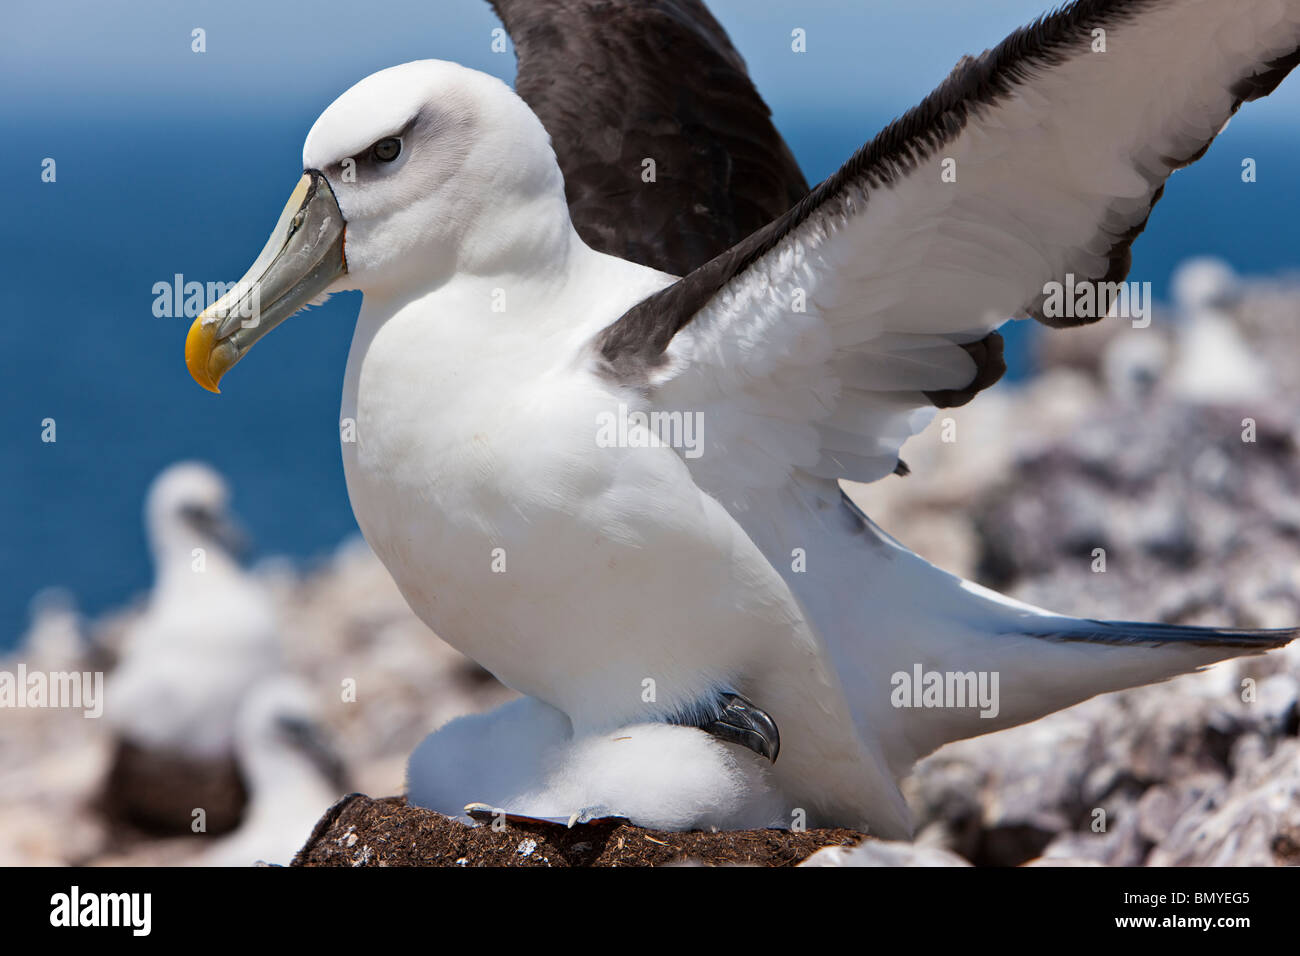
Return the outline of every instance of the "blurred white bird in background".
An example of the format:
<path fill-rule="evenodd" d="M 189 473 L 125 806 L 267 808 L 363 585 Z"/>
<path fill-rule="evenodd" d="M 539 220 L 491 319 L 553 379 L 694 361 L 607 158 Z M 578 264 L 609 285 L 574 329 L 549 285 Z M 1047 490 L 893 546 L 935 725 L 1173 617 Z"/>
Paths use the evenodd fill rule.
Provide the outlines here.
<path fill-rule="evenodd" d="M 188 462 L 171 465 L 156 478 L 148 492 L 145 513 L 147 535 L 156 575 L 145 611 L 124 639 L 120 658 L 105 687 L 105 718 L 119 739 L 104 793 L 105 812 L 148 830 L 190 833 L 194 809 L 205 809 L 207 833 L 223 832 L 236 824 L 245 797 L 234 757 L 235 718 L 248 689 L 283 668 L 275 610 L 262 585 L 240 567 L 236 555 L 242 546 L 242 535 L 230 514 L 228 485 L 216 471 L 204 464 Z"/>
<path fill-rule="evenodd" d="M 1171 289 L 1177 313 L 1174 334 L 1170 380 L 1174 393 L 1187 400 L 1204 403 L 1223 403 L 1264 399 L 1273 388 L 1268 366 L 1256 357 L 1238 329 L 1230 310 L 1240 294 L 1240 281 L 1229 264 L 1214 257 L 1197 257 L 1182 263 L 1171 277 Z"/>
<path fill-rule="evenodd" d="M 212 847 L 198 862 L 212 866 L 248 866 L 260 862 L 287 865 L 307 839 L 319 817 L 348 789 L 344 766 L 320 720 L 320 715 L 307 684 L 295 677 L 282 675 L 265 680 L 250 690 L 239 709 L 235 732 L 236 757 L 248 789 L 249 801 L 239 828 Z"/>
<path fill-rule="evenodd" d="M 92 648 L 86 638 L 84 621 L 78 611 L 74 595 L 64 588 L 50 587 L 37 592 L 29 603 L 30 625 L 21 642 L 23 657 L 30 668 L 52 672 L 82 669 Z"/>

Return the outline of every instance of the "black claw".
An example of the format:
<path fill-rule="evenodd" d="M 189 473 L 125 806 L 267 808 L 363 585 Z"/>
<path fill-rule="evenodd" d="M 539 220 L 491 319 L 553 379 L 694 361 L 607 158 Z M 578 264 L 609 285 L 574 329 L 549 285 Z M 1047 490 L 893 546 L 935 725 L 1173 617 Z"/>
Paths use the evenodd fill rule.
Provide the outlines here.
<path fill-rule="evenodd" d="M 719 696 L 718 716 L 714 720 L 700 725 L 700 729 L 718 738 L 744 746 L 775 763 L 780 749 L 779 731 L 775 722 L 767 713 L 739 694 L 725 693 Z"/>

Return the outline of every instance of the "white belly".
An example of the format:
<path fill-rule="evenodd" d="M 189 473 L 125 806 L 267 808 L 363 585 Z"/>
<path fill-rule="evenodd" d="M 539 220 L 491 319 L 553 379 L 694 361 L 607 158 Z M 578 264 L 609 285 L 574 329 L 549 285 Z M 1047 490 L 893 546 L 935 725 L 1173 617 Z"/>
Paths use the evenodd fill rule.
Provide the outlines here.
<path fill-rule="evenodd" d="M 506 683 L 565 712 L 580 732 L 681 714 L 724 688 L 740 691 L 773 714 L 782 731 L 782 769 L 809 779 L 832 763 L 852 795 L 828 786 L 821 796 L 838 805 L 869 797 L 856 767 L 865 763 L 836 677 L 783 580 L 724 509 L 695 486 L 683 461 L 669 448 L 600 448 L 596 444 L 597 415 L 629 400 L 610 391 L 594 376 L 569 371 L 527 380 L 520 364 L 475 353 L 473 377 L 457 356 L 418 346 L 421 332 L 400 315 L 375 328 L 359 323 L 345 382 L 342 417 L 356 420 L 356 442 L 342 445 L 349 495 L 361 529 L 415 612 L 439 635 Z"/>

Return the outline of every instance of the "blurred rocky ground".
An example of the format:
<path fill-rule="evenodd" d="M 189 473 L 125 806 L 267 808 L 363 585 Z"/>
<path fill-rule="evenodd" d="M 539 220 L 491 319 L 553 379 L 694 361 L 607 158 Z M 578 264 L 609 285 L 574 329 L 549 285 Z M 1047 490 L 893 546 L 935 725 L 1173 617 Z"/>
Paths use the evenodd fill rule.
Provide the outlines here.
<path fill-rule="evenodd" d="M 1032 603 L 1080 616 L 1252 627 L 1300 625 L 1300 280 L 1237 282 L 1216 264 L 1187 265 L 1175 283 L 1177 310 L 1158 311 L 1146 328 L 1117 317 L 1078 331 L 1036 334 L 1037 374 L 1014 385 L 1003 382 L 966 408 L 947 410 L 903 451 L 912 473 L 849 491 L 885 529 L 938 565 Z M 1282 865 L 1300 863 L 1300 646 L 1229 664 L 1162 684 L 1104 696 L 1024 727 L 951 745 L 922 762 L 904 786 L 918 818 L 917 845 L 823 851 L 818 862 L 1086 865 Z M 313 570 L 270 561 L 258 569 L 280 610 L 289 665 L 310 681 L 352 776 L 353 788 L 376 797 L 402 793 L 405 758 L 424 735 L 453 716 L 494 706 L 512 695 L 420 625 L 366 546 L 350 542 Z M 211 840 L 195 836 L 153 841 L 104 822 L 95 806 L 111 747 L 102 722 L 65 709 L 0 711 L 0 863 L 182 863 L 194 860 Z M 38 601 L 25 646 L 0 669 L 107 667 L 138 606 L 85 623 L 65 601 L 47 596 Z M 355 680 L 355 702 L 339 690 Z"/>

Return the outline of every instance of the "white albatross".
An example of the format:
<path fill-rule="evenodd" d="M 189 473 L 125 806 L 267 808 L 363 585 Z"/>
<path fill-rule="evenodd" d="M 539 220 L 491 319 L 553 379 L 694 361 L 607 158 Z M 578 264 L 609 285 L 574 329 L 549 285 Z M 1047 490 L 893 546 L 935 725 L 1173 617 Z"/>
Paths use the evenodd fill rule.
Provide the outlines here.
<path fill-rule="evenodd" d="M 283 667 L 277 619 L 268 593 L 241 568 L 234 554 L 241 537 L 229 511 L 229 489 L 224 479 L 208 465 L 184 461 L 166 468 L 151 484 L 145 506 L 146 529 L 156 576 L 144 612 L 125 637 L 118 662 L 105 684 L 104 716 L 119 742 L 104 794 L 110 812 L 149 827 L 189 832 L 193 808 L 206 808 L 211 833 L 234 824 L 244 797 L 234 762 L 235 717 L 248 688 Z"/>
<path fill-rule="evenodd" d="M 775 760 L 762 776 L 790 820 L 865 827 L 884 837 L 907 836 L 912 822 L 897 783 L 917 758 L 950 741 L 1026 722 L 1104 691 L 1141 684 L 1286 643 L 1295 634 L 1074 619 L 1022 604 L 940 571 L 882 532 L 842 496 L 836 479 L 871 481 L 902 471 L 899 447 L 942 407 L 966 402 L 1003 371 L 997 325 L 1020 316 L 1064 326 L 1106 315 L 1106 301 L 1060 313 L 1050 283 L 1103 291 L 1127 273 L 1130 249 L 1171 171 L 1197 159 L 1241 103 L 1268 94 L 1300 59 L 1300 0 L 1083 0 L 1036 22 L 978 58 L 966 58 L 929 98 L 886 129 L 794 207 L 681 277 L 594 250 L 571 219 L 593 188 L 610 223 L 648 191 L 642 160 L 619 153 L 619 132 L 571 128 L 584 103 L 596 114 L 643 82 L 653 100 L 715 114 L 716 123 L 681 122 L 691 148 L 659 163 L 667 178 L 691 162 L 726 172 L 726 138 L 767 118 L 711 18 L 692 0 L 647 5 L 695 18 L 700 37 L 733 67 L 713 84 L 680 89 L 703 69 L 677 47 L 630 38 L 601 69 L 578 63 L 583 32 L 519 19 L 534 50 L 550 36 L 561 62 L 538 97 L 570 95 L 550 138 L 538 116 L 499 80 L 447 62 L 421 61 L 381 71 L 348 90 L 319 117 L 303 146 L 304 173 L 263 253 L 239 288 L 196 319 L 185 346 L 193 377 L 210 390 L 262 335 L 323 293 L 356 288 L 365 293 L 344 378 L 342 415 L 357 427 L 342 453 L 351 502 L 361 529 L 417 614 L 442 637 L 516 689 L 564 716 L 578 749 L 644 723 L 676 724 L 675 743 L 707 731 L 738 761 Z M 996 677 L 997 706 L 904 706 L 896 674 Z M 648 413 L 687 415 L 703 424 L 701 455 L 651 438 Z M 472 803 L 481 766 L 438 784 L 439 801 Z M 433 736 L 422 758 L 455 774 Z M 682 220 L 713 207 L 703 199 L 679 207 Z M 652 222 L 670 248 L 674 215 Z M 565 182 L 575 149 L 590 161 Z M 670 773 L 656 778 L 666 800 L 676 784 Z M 752 190 L 761 168 L 736 171 Z M 670 823 L 692 827 L 697 806 Z M 611 420 L 621 441 L 599 440 Z M 535 10 L 579 9 L 571 0 Z"/>
<path fill-rule="evenodd" d="M 240 706 L 236 721 L 235 751 L 250 792 L 247 809 L 238 829 L 209 848 L 196 862 L 210 866 L 251 866 L 257 863 L 288 865 L 311 834 L 316 821 L 346 790 L 344 765 L 323 728 L 309 687 L 295 676 L 275 675 L 250 688 Z"/>
<path fill-rule="evenodd" d="M 232 552 L 239 549 L 239 533 L 229 512 L 229 488 L 213 468 L 194 461 L 172 465 L 156 478 L 147 495 L 146 521 L 156 578 L 144 614 L 129 631 L 106 690 L 106 716 L 116 732 L 145 747 L 178 750 L 197 757 L 218 757 L 232 752 L 236 711 L 249 686 L 282 667 L 277 621 L 269 596 L 257 581 L 244 573 Z"/>
<path fill-rule="evenodd" d="M 1229 308 L 1240 295 L 1240 281 L 1226 262 L 1210 257 L 1198 257 L 1180 264 L 1171 277 L 1171 288 L 1178 313 L 1171 356 L 1170 385 L 1174 393 L 1193 402 L 1236 404 L 1266 401 L 1275 387 L 1267 364 L 1255 355 L 1233 322 Z"/>

